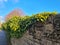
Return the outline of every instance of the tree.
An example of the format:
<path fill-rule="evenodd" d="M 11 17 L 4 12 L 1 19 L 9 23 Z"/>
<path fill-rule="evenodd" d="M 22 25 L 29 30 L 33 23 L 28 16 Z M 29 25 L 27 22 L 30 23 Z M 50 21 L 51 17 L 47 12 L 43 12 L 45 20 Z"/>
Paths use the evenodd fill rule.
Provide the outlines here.
<path fill-rule="evenodd" d="M 14 10 L 7 15 L 6 15 L 5 19 L 6 21 L 10 19 L 15 16 L 25 16 L 24 12 L 20 9 L 16 9 Z"/>

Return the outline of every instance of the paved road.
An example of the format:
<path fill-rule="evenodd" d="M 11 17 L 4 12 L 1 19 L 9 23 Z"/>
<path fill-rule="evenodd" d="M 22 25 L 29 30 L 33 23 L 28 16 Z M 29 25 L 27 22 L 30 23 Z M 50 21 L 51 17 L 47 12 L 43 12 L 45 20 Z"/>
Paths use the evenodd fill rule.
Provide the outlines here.
<path fill-rule="evenodd" d="M 2 30 L 0 30 L 0 45 L 7 45 L 7 43 L 6 32 Z"/>

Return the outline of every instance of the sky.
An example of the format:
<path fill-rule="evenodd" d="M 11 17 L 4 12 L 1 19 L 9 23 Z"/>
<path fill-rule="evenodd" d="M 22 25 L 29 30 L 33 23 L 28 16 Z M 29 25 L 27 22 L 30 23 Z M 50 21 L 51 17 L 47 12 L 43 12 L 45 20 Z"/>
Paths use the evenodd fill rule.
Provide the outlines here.
<path fill-rule="evenodd" d="M 30 15 L 42 12 L 52 12 L 56 11 L 60 13 L 60 0 L 0 0 L 0 18 L 3 18 L 4 17 L 8 14 L 13 10 L 17 8 L 21 9 L 26 15 Z"/>

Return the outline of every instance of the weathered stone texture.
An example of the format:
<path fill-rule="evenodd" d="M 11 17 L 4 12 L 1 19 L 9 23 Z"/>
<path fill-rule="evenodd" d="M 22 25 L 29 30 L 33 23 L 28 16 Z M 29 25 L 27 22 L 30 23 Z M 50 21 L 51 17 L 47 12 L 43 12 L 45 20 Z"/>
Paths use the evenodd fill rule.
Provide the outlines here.
<path fill-rule="evenodd" d="M 11 38 L 12 45 L 60 45 L 60 40 L 58 39 L 57 38 L 58 42 L 55 41 L 57 40 L 51 37 L 55 37 L 56 36 L 55 33 L 56 33 L 54 28 L 53 25 L 52 21 L 52 17 L 51 16 L 49 20 L 48 18 L 49 22 L 48 20 L 45 24 L 43 24 L 40 22 L 36 22 L 35 24 L 31 25 L 31 26 L 28 30 L 24 35 L 23 37 L 18 39 L 15 38 Z M 51 21 L 51 22 L 50 23 L 50 21 Z"/>

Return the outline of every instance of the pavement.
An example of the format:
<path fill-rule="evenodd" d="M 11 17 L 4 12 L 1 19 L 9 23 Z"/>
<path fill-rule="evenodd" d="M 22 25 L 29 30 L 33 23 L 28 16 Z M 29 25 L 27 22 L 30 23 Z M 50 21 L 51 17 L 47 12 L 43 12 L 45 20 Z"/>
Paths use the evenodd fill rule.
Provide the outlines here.
<path fill-rule="evenodd" d="M 7 45 L 7 39 L 6 36 L 7 38 L 6 33 L 4 30 L 0 30 L 0 45 Z"/>

